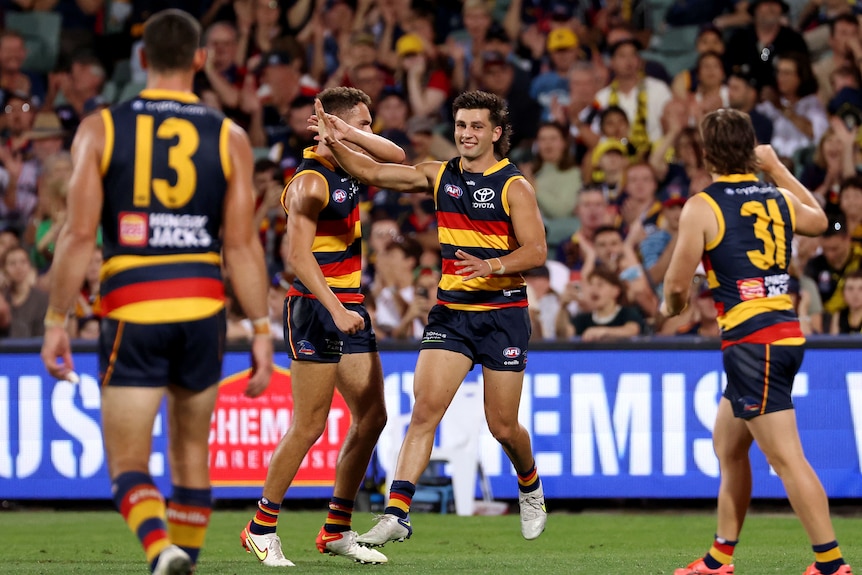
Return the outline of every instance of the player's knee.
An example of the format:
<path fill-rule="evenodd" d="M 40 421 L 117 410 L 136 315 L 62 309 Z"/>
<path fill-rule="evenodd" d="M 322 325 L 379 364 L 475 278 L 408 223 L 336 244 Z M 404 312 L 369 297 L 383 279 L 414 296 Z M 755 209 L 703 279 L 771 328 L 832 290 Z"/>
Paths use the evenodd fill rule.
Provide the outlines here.
<path fill-rule="evenodd" d="M 505 446 L 509 446 L 514 444 L 516 438 L 520 431 L 520 426 L 517 421 L 513 422 L 508 422 L 499 420 L 489 421 L 488 422 L 489 430 L 494 438 L 501 444 Z"/>

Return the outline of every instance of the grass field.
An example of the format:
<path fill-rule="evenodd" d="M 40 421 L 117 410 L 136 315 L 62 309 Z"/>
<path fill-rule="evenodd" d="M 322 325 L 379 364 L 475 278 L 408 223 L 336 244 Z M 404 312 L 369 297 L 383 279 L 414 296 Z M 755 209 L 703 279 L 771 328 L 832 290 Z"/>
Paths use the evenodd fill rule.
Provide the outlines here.
<path fill-rule="evenodd" d="M 313 541 L 326 513 L 303 511 L 282 513 L 279 531 L 286 554 L 298 567 L 288 571 L 319 574 L 372 572 L 450 574 L 539 574 L 644 575 L 669 574 L 708 549 L 714 529 L 714 515 L 707 511 L 551 513 L 545 534 L 530 543 L 520 536 L 517 514 L 492 517 L 461 517 L 426 513 L 413 515 L 414 537 L 405 543 L 391 543 L 382 550 L 390 557 L 388 565 L 359 565 L 339 557 L 320 555 Z M 142 551 L 117 513 L 109 511 L 62 511 L 24 510 L 0 513 L 3 549 L 0 553 L 0 573 L 20 575 L 67 574 L 147 574 Z M 748 518 L 736 556 L 737 575 L 800 575 L 813 558 L 800 524 L 792 514 L 756 512 Z M 240 547 L 238 533 L 253 513 L 249 510 L 215 510 L 197 574 L 236 575 L 274 573 L 278 570 L 262 567 Z M 846 513 L 834 520 L 844 555 L 862 565 L 862 520 Z M 354 528 L 362 532 L 372 525 L 372 515 L 364 512 L 354 517 Z"/>

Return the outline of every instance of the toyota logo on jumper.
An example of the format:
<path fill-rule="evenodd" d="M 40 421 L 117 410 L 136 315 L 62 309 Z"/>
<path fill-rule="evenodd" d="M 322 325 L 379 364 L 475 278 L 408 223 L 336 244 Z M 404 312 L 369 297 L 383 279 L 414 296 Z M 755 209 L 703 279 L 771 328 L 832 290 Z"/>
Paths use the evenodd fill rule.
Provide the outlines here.
<path fill-rule="evenodd" d="M 489 188 L 482 188 L 473 192 L 473 208 L 494 208 L 494 204 L 492 201 L 495 197 L 496 194 L 494 190 Z"/>

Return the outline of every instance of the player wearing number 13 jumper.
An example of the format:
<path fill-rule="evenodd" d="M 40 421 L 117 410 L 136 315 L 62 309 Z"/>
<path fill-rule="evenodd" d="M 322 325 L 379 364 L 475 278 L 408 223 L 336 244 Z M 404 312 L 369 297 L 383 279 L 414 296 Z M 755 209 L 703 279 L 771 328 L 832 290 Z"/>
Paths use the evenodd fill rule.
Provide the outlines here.
<path fill-rule="evenodd" d="M 698 262 L 702 259 L 718 313 L 727 386 L 718 408 L 713 437 L 721 472 L 715 542 L 705 556 L 676 571 L 674 575 L 733 575 L 733 553 L 751 497 L 752 480 L 748 451 L 755 440 L 781 479 L 789 499 L 811 542 L 816 559 L 804 575 L 848 575 L 852 572 L 845 563 L 834 534 L 825 491 L 802 451 L 791 396 L 793 381 L 802 361 L 804 339 L 788 290 L 792 234 L 815 236 L 824 232 L 828 220 L 813 195 L 784 166 L 770 146 L 757 146 L 750 118 L 740 111 L 721 109 L 706 116 L 702 123 L 705 160 L 713 176 L 713 183 L 686 203 L 680 219 L 680 236 L 665 278 L 663 312 L 673 316 L 683 310 Z M 759 180 L 754 173 L 758 168 L 771 178 L 777 186 Z"/>
<path fill-rule="evenodd" d="M 144 30 L 144 62 L 148 70 L 147 87 L 137 97 L 84 119 L 71 146 L 75 163 L 68 194 L 68 217 L 57 242 L 42 358 L 52 376 L 73 380 L 68 337 L 64 327 L 95 245 L 97 228 L 102 225 L 104 261 L 101 271 L 101 309 L 100 358 L 102 430 L 114 501 L 133 533 L 138 537 L 155 575 L 186 575 L 192 572 L 206 535 L 211 509 L 208 437 L 221 374 L 225 321 L 221 265 L 224 260 L 243 310 L 254 320 L 255 334 L 252 345 L 252 372 L 245 394 L 256 397 L 268 387 L 273 367 L 273 347 L 266 302 L 267 281 L 262 248 L 253 225 L 252 151 L 246 134 L 227 118 L 200 103 L 192 91 L 192 79 L 206 61 L 206 51 L 199 47 L 200 25 L 189 13 L 167 9 L 148 18 Z M 168 504 L 148 473 L 153 425 L 165 395 L 167 404 L 168 452 L 173 490 Z"/>

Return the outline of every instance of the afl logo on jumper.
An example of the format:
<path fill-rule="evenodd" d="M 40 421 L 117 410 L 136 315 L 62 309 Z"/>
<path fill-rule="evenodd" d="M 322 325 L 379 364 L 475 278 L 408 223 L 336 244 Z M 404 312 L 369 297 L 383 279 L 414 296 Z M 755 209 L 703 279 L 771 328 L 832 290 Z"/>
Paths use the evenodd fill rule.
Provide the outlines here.
<path fill-rule="evenodd" d="M 473 208 L 489 208 L 493 209 L 494 205 L 492 201 L 495 197 L 496 194 L 494 190 L 489 188 L 483 188 L 474 191 L 472 195 L 474 201 L 473 204 Z"/>
<path fill-rule="evenodd" d="M 343 203 L 347 198 L 347 191 L 340 189 L 336 189 L 338 190 L 333 191 L 332 196 L 333 201 L 337 203 Z"/>
<path fill-rule="evenodd" d="M 521 349 L 517 347 L 508 347 L 503 350 L 503 356 L 507 358 L 515 358 L 521 355 Z"/>
<path fill-rule="evenodd" d="M 446 193 L 452 197 L 457 199 L 462 197 L 463 193 L 462 189 L 457 186 L 451 184 L 447 184 L 444 189 Z"/>

